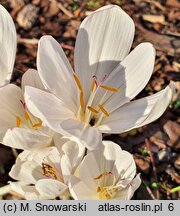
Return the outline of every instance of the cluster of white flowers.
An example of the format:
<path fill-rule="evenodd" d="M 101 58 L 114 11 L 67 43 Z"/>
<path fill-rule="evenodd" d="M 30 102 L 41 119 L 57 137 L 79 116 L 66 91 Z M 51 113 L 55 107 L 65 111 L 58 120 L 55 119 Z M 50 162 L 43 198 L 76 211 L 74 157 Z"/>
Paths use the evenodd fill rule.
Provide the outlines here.
<path fill-rule="evenodd" d="M 11 17 L 5 9 L 0 5 L 0 135 L 0 142 L 7 146 L 23 150 L 18 156 L 9 174 L 15 181 L 10 183 L 13 190 L 19 193 L 27 199 L 54 199 L 58 197 L 62 199 L 92 199 L 96 200 L 123 199 L 130 199 L 141 182 L 139 175 L 136 175 L 136 166 L 131 154 L 123 150 L 116 144 L 110 141 L 102 141 L 102 133 L 121 133 L 148 124 L 161 116 L 170 102 L 172 97 L 174 87 L 172 83 L 161 91 L 153 95 L 130 102 L 145 86 L 150 78 L 153 70 L 155 58 L 155 51 L 151 43 L 142 43 L 129 53 L 134 35 L 134 24 L 132 20 L 120 7 L 113 5 L 104 6 L 87 17 L 82 23 L 79 29 L 75 46 L 74 61 L 74 72 L 58 42 L 50 36 L 44 36 L 39 40 L 37 58 L 37 71 L 31 68 L 23 75 L 21 88 L 9 83 L 14 65 L 16 50 L 16 31 Z"/>

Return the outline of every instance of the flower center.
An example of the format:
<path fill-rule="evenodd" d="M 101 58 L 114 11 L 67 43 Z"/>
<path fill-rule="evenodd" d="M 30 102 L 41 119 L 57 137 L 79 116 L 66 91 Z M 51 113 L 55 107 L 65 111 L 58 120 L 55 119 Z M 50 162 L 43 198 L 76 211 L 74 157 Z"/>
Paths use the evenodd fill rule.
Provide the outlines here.
<path fill-rule="evenodd" d="M 105 172 L 103 173 L 93 179 L 96 180 L 98 184 L 97 189 L 96 191 L 98 196 L 100 200 L 109 200 L 115 197 L 117 192 L 119 191 L 118 187 L 115 184 L 115 180 L 116 180 L 114 175 L 110 172 Z"/>
<path fill-rule="evenodd" d="M 61 182 L 65 182 L 64 181 L 61 174 L 60 174 L 56 172 L 54 167 L 48 163 L 44 162 L 42 162 L 41 167 L 43 176 L 47 177 L 48 178 L 57 180 Z"/>
<path fill-rule="evenodd" d="M 42 126 L 42 122 L 38 119 L 29 113 L 27 110 L 25 102 L 24 103 L 21 99 L 20 101 L 21 105 L 22 105 L 24 110 L 24 114 L 23 118 L 21 118 L 18 116 L 16 116 L 16 125 L 17 127 L 28 128 L 32 129 L 37 130 Z"/>
<path fill-rule="evenodd" d="M 87 124 L 89 124 L 94 127 L 99 125 L 104 117 L 108 117 L 109 116 L 109 112 L 105 109 L 104 105 L 103 105 L 105 97 L 107 93 L 108 92 L 112 92 L 114 93 L 120 91 L 116 88 L 111 87 L 104 85 L 102 85 L 105 80 L 106 80 L 107 76 L 105 75 L 99 84 L 95 75 L 91 78 L 93 79 L 91 85 L 91 93 L 88 100 L 87 104 L 85 106 L 84 100 L 84 96 L 83 89 L 79 80 L 75 73 L 74 75 L 73 73 L 73 77 L 78 89 L 79 95 L 79 108 L 77 118 L 82 121 L 83 121 Z M 104 90 L 104 94 L 103 95 L 95 105 L 93 105 L 94 100 L 98 95 L 98 93 L 100 89 L 102 89 Z"/>
<path fill-rule="evenodd" d="M 50 165 L 43 162 L 42 165 L 42 174 L 47 177 L 50 178 L 57 179 L 57 178 L 54 168 Z"/>

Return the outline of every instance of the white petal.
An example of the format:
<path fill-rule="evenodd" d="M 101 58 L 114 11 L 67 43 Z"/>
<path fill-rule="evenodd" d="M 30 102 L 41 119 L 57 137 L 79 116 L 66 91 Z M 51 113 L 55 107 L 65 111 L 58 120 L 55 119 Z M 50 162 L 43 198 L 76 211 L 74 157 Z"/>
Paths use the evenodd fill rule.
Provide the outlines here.
<path fill-rule="evenodd" d="M 44 199 L 54 199 L 62 194 L 67 188 L 68 187 L 64 184 L 56 180 L 50 179 L 42 179 L 38 181 L 37 182 L 35 186 L 35 187 L 40 194 Z"/>
<path fill-rule="evenodd" d="M 64 153 L 63 157 L 62 155 L 61 163 L 62 171 L 65 181 L 65 182 L 69 181 L 70 175 L 74 173 L 75 170 L 82 160 L 83 157 L 85 153 L 85 148 L 81 143 L 77 143 L 73 141 L 68 141 L 62 146 L 62 150 Z"/>
<path fill-rule="evenodd" d="M 133 179 L 136 173 L 136 167 L 135 162 L 132 155 L 129 152 L 125 151 L 121 151 L 121 152 L 115 162 L 114 167 L 112 171 L 112 173 L 118 174 L 117 179 L 117 183 L 123 179 L 127 182 Z"/>
<path fill-rule="evenodd" d="M 23 117 L 24 111 L 23 107 L 21 103 L 23 100 L 22 92 L 20 88 L 12 84 L 9 84 L 1 88 L 0 89 L 0 123 L 1 121 L 0 128 L 0 141 L 2 141 L 4 134 L 7 130 L 7 129 L 11 128 L 16 127 L 16 116 Z"/>
<path fill-rule="evenodd" d="M 34 154 L 28 151 L 24 151 L 20 154 L 19 154 L 16 160 L 16 162 L 11 169 L 10 174 L 9 172 L 10 177 L 11 177 L 16 180 L 22 181 L 30 184 L 34 184 L 37 180 L 42 178 L 42 173 L 40 169 L 39 171 L 38 165 L 35 161 L 31 160 L 27 160 L 27 157 L 32 156 Z"/>
<path fill-rule="evenodd" d="M 105 97 L 103 101 L 103 105 L 110 114 L 112 112 L 135 97 L 139 92 L 141 92 L 148 82 L 151 76 L 154 67 L 155 53 L 154 47 L 149 43 L 142 43 L 135 48 L 114 70 L 103 84 L 103 85 L 119 89 L 119 91 L 114 93 L 115 92 L 107 92 Z M 97 102 L 102 97 L 102 93 L 104 93 L 103 89 L 98 93 Z"/>
<path fill-rule="evenodd" d="M 98 177 L 102 173 L 100 169 L 101 164 L 98 164 L 98 160 L 97 162 L 96 158 L 92 152 L 89 152 L 84 158 L 84 159 L 80 165 L 79 170 L 79 177 L 82 182 L 90 189 L 94 191 L 98 190 L 97 189 L 98 183 L 94 178 Z M 99 158 L 102 159 L 102 158 L 103 157 Z"/>
<path fill-rule="evenodd" d="M 61 133 L 62 131 L 60 127 L 60 122 L 66 119 L 70 118 L 74 118 L 74 114 L 70 111 L 62 101 L 52 94 L 48 93 L 32 87 L 26 87 L 25 90 L 25 100 L 28 108 L 33 115 L 36 116 L 42 120 L 48 127 L 57 132 Z"/>
<path fill-rule="evenodd" d="M 3 139 L 2 143 L 7 146 L 19 149 L 25 150 L 29 150 L 43 148 L 49 146 L 52 140 L 52 137 L 49 135 L 42 132 L 38 130 L 29 129 L 21 128 L 12 128 L 14 129 L 9 129 L 6 133 Z"/>
<path fill-rule="evenodd" d="M 95 192 L 97 191 L 94 191 L 89 188 L 88 187 L 85 183 L 81 181 L 77 181 L 75 177 L 74 179 L 73 176 L 70 181 L 70 192 L 72 196 L 75 200 L 97 200 L 97 194 Z"/>
<path fill-rule="evenodd" d="M 105 156 L 106 160 L 114 160 L 118 158 L 122 151 L 121 147 L 115 143 L 111 141 L 102 141 L 103 144 L 100 151 L 102 155 L 102 151 L 104 156 Z M 94 151 L 95 156 L 96 155 L 96 151 Z M 99 158 L 97 157 L 96 157 L 97 159 Z"/>
<path fill-rule="evenodd" d="M 119 157 L 122 151 L 120 147 L 118 145 L 111 141 L 103 141 L 102 144 L 99 149 L 93 151 L 92 154 L 94 155 L 97 165 L 98 163 L 99 170 L 99 174 L 97 176 L 105 172 L 112 172 L 112 171 L 114 167 L 115 162 Z M 115 172 L 114 174 L 116 174 Z"/>
<path fill-rule="evenodd" d="M 134 192 L 138 189 L 141 184 L 141 181 L 140 174 L 139 174 L 132 180 L 131 185 L 128 192 L 128 198 L 131 199 L 131 198 L 134 194 Z"/>
<path fill-rule="evenodd" d="M 172 98 L 172 95 L 174 90 L 174 86 L 175 85 L 171 84 L 163 90 L 153 95 L 134 101 L 126 104 L 121 107 L 112 113 L 111 113 L 109 117 L 104 119 L 102 122 L 102 125 L 98 127 L 102 132 L 107 133 L 111 132 L 112 133 L 120 133 L 142 126 L 151 122 L 155 120 L 161 116 L 164 112 L 169 104 Z"/>
<path fill-rule="evenodd" d="M 37 200 L 42 199 L 42 198 L 36 189 L 35 186 L 24 185 L 20 183 L 22 182 L 10 182 L 10 183 L 12 190 L 16 192 L 25 197 L 25 199 L 30 200 Z"/>
<path fill-rule="evenodd" d="M 5 51 L 6 49 L 7 63 L 7 67 L 8 69 L 6 77 L 6 82 L 9 82 L 12 72 L 14 65 L 16 50 L 17 41 L 16 32 L 15 26 L 13 21 L 10 15 L 5 8 L 1 5 L 0 6 L 0 30 L 1 28 L 0 35 L 0 45 L 3 44 Z"/>
<path fill-rule="evenodd" d="M 74 141 L 82 143 L 84 146 L 90 150 L 92 150 L 96 148 L 101 144 L 102 136 L 102 135 L 99 129 L 89 126 L 84 123 L 77 120 L 71 119 L 67 119 L 69 120 L 64 120 L 60 125 L 64 131 L 63 133 L 67 133 L 64 135 L 68 135 L 73 137 Z"/>
<path fill-rule="evenodd" d="M 138 189 L 141 184 L 140 174 L 138 174 L 130 183 L 127 187 L 119 191 L 116 195 L 116 199 L 123 200 L 130 200 L 134 194 L 134 192 Z"/>
<path fill-rule="evenodd" d="M 103 77 L 111 72 L 117 65 L 128 53 L 130 49 L 133 39 L 134 35 L 134 24 L 132 20 L 120 7 L 114 5 L 110 5 L 102 8 L 96 11 L 86 18 L 82 23 L 79 30 L 77 37 L 75 48 L 75 70 L 83 86 L 86 90 L 85 94 L 86 100 L 88 95 L 86 94 L 89 92 L 92 80 L 92 76 L 95 75 L 97 76 L 99 82 L 102 81 Z"/>
<path fill-rule="evenodd" d="M 1 50 L 0 55 L 0 87 L 5 86 L 3 85 L 7 84 L 8 80 L 7 82 L 8 68 L 8 63 L 7 54 L 4 46 L 0 41 L 0 46 Z"/>
<path fill-rule="evenodd" d="M 62 157 L 62 156 L 64 153 L 62 149 L 63 145 L 71 140 L 67 137 L 66 137 L 59 133 L 55 133 L 53 137 L 54 144 L 58 151 L 61 157 Z"/>
<path fill-rule="evenodd" d="M 160 117 L 165 111 L 170 103 L 172 99 L 173 94 L 175 90 L 175 88 L 176 88 L 174 83 L 171 83 L 169 86 L 168 85 L 164 91 L 164 94 L 163 95 L 159 97 L 158 101 L 154 106 L 152 110 L 144 121 L 139 125 L 137 126 L 140 127 L 146 125 L 154 121 Z"/>
<path fill-rule="evenodd" d="M 22 79 L 21 85 L 24 92 L 25 88 L 25 86 L 29 86 L 37 88 L 45 91 L 45 88 L 41 80 L 37 71 L 33 69 L 29 69 L 23 74 Z"/>
<path fill-rule="evenodd" d="M 39 42 L 37 58 L 37 66 L 40 77 L 42 81 L 51 93 L 55 94 L 58 98 L 59 98 L 69 107 L 75 111 L 77 109 L 76 105 L 77 91 L 77 87 L 75 86 L 75 82 L 73 79 L 73 71 L 70 65 L 68 60 L 58 42 L 50 36 L 43 36 L 40 40 Z"/>

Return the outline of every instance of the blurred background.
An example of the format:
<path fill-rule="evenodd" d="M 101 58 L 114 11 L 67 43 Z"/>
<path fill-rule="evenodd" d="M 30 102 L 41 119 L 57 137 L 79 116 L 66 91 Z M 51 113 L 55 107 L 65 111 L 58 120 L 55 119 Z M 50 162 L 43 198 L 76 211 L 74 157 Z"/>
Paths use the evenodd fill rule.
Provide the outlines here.
<path fill-rule="evenodd" d="M 133 199 L 180 199 L 180 157 L 179 153 L 180 147 L 180 119 L 179 115 L 180 111 L 180 98 L 179 94 L 180 88 L 180 77 L 179 73 L 180 65 L 180 1 L 176 0 L 160 0 L 156 1 L 150 0 L 109 0 L 86 0 L 82 1 L 78 0 L 0 0 L 0 2 L 10 13 L 15 23 L 18 35 L 18 44 L 16 60 L 14 72 L 11 82 L 20 86 L 23 73 L 30 68 L 36 68 L 36 58 L 38 41 L 41 36 L 46 34 L 51 35 L 60 43 L 73 66 L 73 58 L 74 46 L 78 28 L 82 20 L 93 11 L 104 5 L 111 4 L 115 4 L 121 7 L 131 16 L 135 23 L 136 29 L 136 34 L 132 49 L 139 43 L 148 41 L 152 43 L 156 49 L 156 60 L 153 74 L 148 84 L 145 88 L 136 98 L 140 98 L 154 93 L 164 88 L 172 80 L 176 83 L 177 89 L 172 102 L 167 110 L 162 117 L 152 124 L 125 134 L 115 135 L 105 135 L 104 139 L 111 140 L 117 143 L 124 149 L 132 153 L 136 162 L 138 171 L 142 173 L 142 184 L 138 191 L 134 195 Z M 19 152 L 10 148 L 0 145 L 0 187 L 6 185 L 10 178 L 8 174 Z M 22 198 L 14 193 L 10 193 L 0 198 L 1 199 L 17 199 Z"/>

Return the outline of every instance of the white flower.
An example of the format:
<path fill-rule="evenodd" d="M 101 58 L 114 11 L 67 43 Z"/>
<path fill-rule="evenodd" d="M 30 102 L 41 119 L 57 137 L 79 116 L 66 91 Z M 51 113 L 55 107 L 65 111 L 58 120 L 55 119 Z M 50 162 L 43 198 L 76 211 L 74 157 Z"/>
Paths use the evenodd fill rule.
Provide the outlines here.
<path fill-rule="evenodd" d="M 110 141 L 103 141 L 103 143 L 99 149 L 88 153 L 83 160 L 77 169 L 77 177 L 72 176 L 70 182 L 70 190 L 71 194 L 75 200 L 104 200 L 119 199 L 124 200 L 130 199 L 133 195 L 135 190 L 140 186 L 141 182 L 139 175 L 134 178 L 136 172 L 136 168 L 135 163 L 131 154 L 126 151 L 121 150 L 121 148 L 116 144 Z"/>
<path fill-rule="evenodd" d="M 1 48 L 0 57 L 0 123 L 0 142 L 4 144 L 15 148 L 26 149 L 38 148 L 43 147 L 49 145 L 52 139 L 53 132 L 48 128 L 42 124 L 40 120 L 32 115 L 28 110 L 24 101 L 24 85 L 32 86 L 40 89 L 45 90 L 39 76 L 35 70 L 28 70 L 25 74 L 22 79 L 22 85 L 23 91 L 18 87 L 14 85 L 9 83 L 13 69 L 15 58 L 17 42 L 16 31 L 13 21 L 11 17 L 4 7 L 0 5 L 0 50 Z"/>
<path fill-rule="evenodd" d="M 12 19 L 10 15 L 2 5 L 0 5 L 0 51 L 0 88 L 8 83 L 9 83 L 13 69 L 14 65 L 16 51 L 17 41 L 16 31 L 13 20 Z"/>
<path fill-rule="evenodd" d="M 0 142 L 5 145 L 15 148 L 22 149 L 31 149 L 45 147 L 50 145 L 54 134 L 54 132 L 44 125 L 41 120 L 32 115 L 27 108 L 26 104 L 24 100 L 24 85 L 29 85 L 40 89 L 45 90 L 36 71 L 30 68 L 22 77 L 22 89 L 12 84 L 8 84 L 0 88 L 0 123 L 1 121 L 0 128 Z"/>
<path fill-rule="evenodd" d="M 121 9 L 117 6 L 110 5 L 101 8 L 93 13 L 84 20 L 81 25 L 78 33 L 75 48 L 75 54 L 74 59 L 75 71 L 74 73 L 63 51 L 58 43 L 50 36 L 45 36 L 40 39 L 38 50 L 37 63 L 38 71 L 42 81 L 51 93 L 44 92 L 31 87 L 27 87 L 25 93 L 25 98 L 28 107 L 33 114 L 38 117 L 52 129 L 67 136 L 73 136 L 75 141 L 79 141 L 85 145 L 88 149 L 94 149 L 101 143 L 102 133 L 121 133 L 147 124 L 157 119 L 163 114 L 172 98 L 173 88 L 172 84 L 163 90 L 153 95 L 131 102 L 130 102 L 145 86 L 149 80 L 153 71 L 155 56 L 155 51 L 153 47 L 150 43 L 143 43 L 139 45 L 129 54 L 134 35 L 134 25 L 132 19 Z"/>
<path fill-rule="evenodd" d="M 27 199 L 53 199 L 60 196 L 69 196 L 68 186 L 69 178 L 76 168 L 81 160 L 84 154 L 84 147 L 72 141 L 67 141 L 62 147 L 62 143 L 56 143 L 63 148 L 61 149 L 62 153 L 59 152 L 56 147 L 49 147 L 33 151 L 26 150 L 19 154 L 16 161 L 9 174 L 12 178 L 20 182 L 11 182 L 12 189 L 22 195 Z"/>

